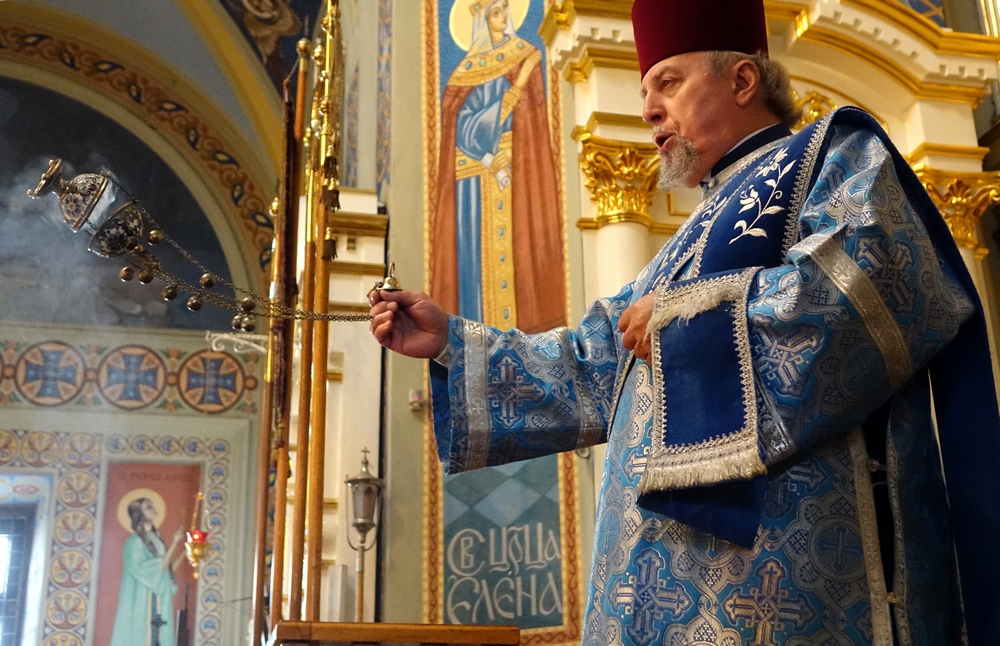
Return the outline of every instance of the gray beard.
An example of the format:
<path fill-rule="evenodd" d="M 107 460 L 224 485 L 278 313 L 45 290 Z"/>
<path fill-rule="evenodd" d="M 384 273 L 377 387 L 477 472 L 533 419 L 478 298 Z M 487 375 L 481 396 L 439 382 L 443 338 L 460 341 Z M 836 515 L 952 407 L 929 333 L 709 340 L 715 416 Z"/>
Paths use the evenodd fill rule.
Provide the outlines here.
<path fill-rule="evenodd" d="M 658 187 L 663 191 L 668 192 L 685 185 L 687 179 L 698 165 L 698 153 L 694 143 L 674 133 L 672 146 L 664 153 L 660 153 L 660 160 L 658 182 Z"/>

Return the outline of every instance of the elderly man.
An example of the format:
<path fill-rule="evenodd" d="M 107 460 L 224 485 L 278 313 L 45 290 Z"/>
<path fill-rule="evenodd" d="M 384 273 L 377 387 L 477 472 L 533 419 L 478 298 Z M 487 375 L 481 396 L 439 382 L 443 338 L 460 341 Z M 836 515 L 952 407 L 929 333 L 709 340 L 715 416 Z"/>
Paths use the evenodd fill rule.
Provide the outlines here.
<path fill-rule="evenodd" d="M 450 316 L 421 292 L 372 292 L 372 331 L 380 344 L 409 356 L 431 358 L 434 427 L 441 459 L 450 473 L 608 441 L 607 460 L 598 508 L 593 569 L 584 626 L 583 644 L 958 644 L 988 644 L 1000 625 L 993 587 L 1000 578 L 994 552 L 1000 495 L 991 465 L 1000 457 L 1000 428 L 984 323 L 977 296 L 950 234 L 920 185 L 878 125 L 859 109 L 840 110 L 792 136 L 797 115 L 790 102 L 787 73 L 769 59 L 761 0 L 635 0 L 632 20 L 642 77 L 643 113 L 660 151 L 662 188 L 703 185 L 704 201 L 631 285 L 591 306 L 579 328 L 528 335 Z M 931 379 L 940 447 L 930 413 Z"/>

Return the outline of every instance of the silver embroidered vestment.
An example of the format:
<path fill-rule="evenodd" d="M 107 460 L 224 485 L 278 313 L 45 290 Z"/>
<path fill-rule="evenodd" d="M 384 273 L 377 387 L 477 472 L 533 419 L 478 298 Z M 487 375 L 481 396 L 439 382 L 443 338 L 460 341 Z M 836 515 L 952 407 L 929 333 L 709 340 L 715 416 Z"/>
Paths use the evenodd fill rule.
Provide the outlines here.
<path fill-rule="evenodd" d="M 591 307 L 576 330 L 563 328 L 536 335 L 500 331 L 454 317 L 450 321 L 447 371 L 432 364 L 435 433 L 442 462 L 450 473 L 608 442 L 599 503 L 583 640 L 587 645 L 824 644 L 960 644 L 962 620 L 941 468 L 928 412 L 929 399 L 924 367 L 972 312 L 972 305 L 939 254 L 898 178 L 885 143 L 874 133 L 828 120 L 758 152 L 718 185 L 633 283 Z M 753 545 L 744 548 L 640 505 L 641 497 L 694 491 L 682 507 L 711 525 L 722 512 L 717 498 L 698 499 L 701 491 L 755 479 L 764 484 Z M 639 362 L 622 349 L 618 319 L 631 302 L 655 292 L 653 359 Z M 886 512 L 879 516 L 873 483 L 886 492 Z"/>

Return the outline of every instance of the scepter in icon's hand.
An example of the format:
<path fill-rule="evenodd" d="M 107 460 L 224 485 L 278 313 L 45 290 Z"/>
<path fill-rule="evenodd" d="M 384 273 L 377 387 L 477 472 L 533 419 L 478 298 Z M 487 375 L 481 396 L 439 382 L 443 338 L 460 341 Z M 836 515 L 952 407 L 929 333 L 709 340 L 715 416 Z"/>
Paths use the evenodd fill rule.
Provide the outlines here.
<path fill-rule="evenodd" d="M 158 279 L 164 283 L 161 293 L 164 300 L 174 301 L 182 291 L 188 294 L 186 305 L 189 310 L 198 312 L 206 302 L 236 313 L 231 322 L 234 329 L 249 332 L 255 329 L 255 318 L 359 322 L 371 320 L 368 315 L 325 313 L 297 309 L 237 286 L 212 272 L 167 234 L 140 202 L 106 171 L 81 174 L 67 181 L 62 175 L 64 165 L 62 159 L 52 159 L 36 187 L 27 191 L 30 197 L 37 199 L 51 192 L 58 197 L 62 219 L 74 233 L 83 231 L 91 235 L 87 249 L 102 257 L 121 259 L 125 264 L 118 274 L 123 281 L 137 280 L 144 285 Z M 202 272 L 198 286 L 187 282 L 173 274 L 149 248 L 164 243 L 170 245 L 186 260 Z M 377 284 L 379 289 L 400 289 L 391 264 L 386 279 Z M 227 296 L 213 289 L 219 281 L 233 291 L 234 296 Z"/>

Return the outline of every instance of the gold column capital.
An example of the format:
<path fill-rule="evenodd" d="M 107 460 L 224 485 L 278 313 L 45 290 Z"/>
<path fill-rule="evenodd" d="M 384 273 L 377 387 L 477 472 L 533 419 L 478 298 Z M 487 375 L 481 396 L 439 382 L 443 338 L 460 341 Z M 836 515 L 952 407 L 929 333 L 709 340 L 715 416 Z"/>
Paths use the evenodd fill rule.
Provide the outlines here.
<path fill-rule="evenodd" d="M 591 193 L 591 200 L 597 204 L 597 218 L 581 219 L 577 226 L 582 229 L 597 229 L 609 224 L 623 222 L 636 222 L 652 229 L 655 224 L 649 210 L 657 187 L 659 160 L 655 145 L 609 139 L 596 136 L 589 132 L 582 132 L 575 136 L 581 144 L 579 163 L 585 185 Z"/>
<path fill-rule="evenodd" d="M 1000 172 L 982 172 L 976 173 L 941 170 L 923 166 L 918 166 L 914 168 L 918 178 L 943 216 L 956 241 L 959 246 L 973 250 L 976 259 L 980 260 L 987 255 L 988 249 L 980 245 L 978 229 L 979 219 L 990 205 L 1000 202 Z"/>

